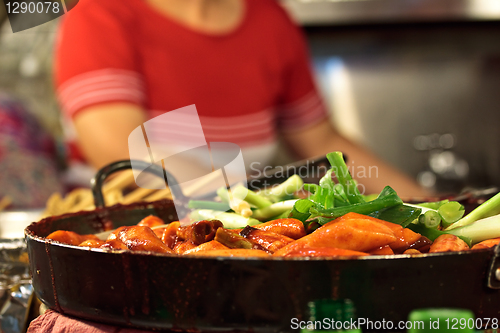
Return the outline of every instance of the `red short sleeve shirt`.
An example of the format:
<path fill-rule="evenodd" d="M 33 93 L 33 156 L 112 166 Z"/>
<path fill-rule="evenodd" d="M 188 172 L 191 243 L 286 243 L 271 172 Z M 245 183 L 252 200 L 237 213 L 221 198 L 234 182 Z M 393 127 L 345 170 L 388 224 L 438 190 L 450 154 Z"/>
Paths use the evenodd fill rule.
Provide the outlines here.
<path fill-rule="evenodd" d="M 79 4 L 65 16 L 58 40 L 56 52 L 56 78 L 57 92 L 63 112 L 70 117 L 74 117 L 91 105 L 114 102 L 127 102 L 142 106 L 150 118 L 192 104 L 196 105 L 207 141 L 226 141 L 249 147 L 276 141 L 277 132 L 305 128 L 325 119 L 327 113 L 313 82 L 306 45 L 302 34 L 275 0 L 245 0 L 245 18 L 234 31 L 221 35 L 204 34 L 190 29 L 158 13 L 143 0 L 81 0 Z"/>

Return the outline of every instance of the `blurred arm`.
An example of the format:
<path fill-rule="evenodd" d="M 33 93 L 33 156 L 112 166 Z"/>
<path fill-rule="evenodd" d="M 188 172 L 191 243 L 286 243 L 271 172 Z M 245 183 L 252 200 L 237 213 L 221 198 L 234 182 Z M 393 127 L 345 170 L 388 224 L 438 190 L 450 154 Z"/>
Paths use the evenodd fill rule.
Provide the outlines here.
<path fill-rule="evenodd" d="M 74 119 L 74 123 L 77 133 L 78 143 L 82 153 L 90 165 L 97 169 L 117 160 L 125 160 L 130 159 L 128 144 L 128 138 L 131 132 L 147 120 L 145 111 L 140 106 L 130 103 L 107 103 L 86 108 L 81 112 L 77 113 Z M 197 175 L 208 168 L 200 166 L 200 161 L 193 157 L 178 158 L 174 161 L 170 161 L 166 167 L 170 173 L 174 175 L 177 179 L 183 179 L 183 175 Z M 188 191 L 199 191 L 195 194 L 202 194 L 217 189 L 221 184 L 208 183 L 201 189 L 190 187 L 198 181 L 196 180 L 186 181 L 181 185 L 186 195 L 190 195 L 194 193 Z M 151 184 L 158 179 L 152 176 L 150 184 L 148 180 L 142 185 Z M 163 147 L 168 153 L 167 141 Z"/>
<path fill-rule="evenodd" d="M 367 150 L 341 136 L 333 127 L 328 120 L 317 124 L 300 131 L 287 132 L 283 134 L 284 139 L 296 156 L 300 158 L 307 158 L 322 155 L 334 151 L 343 151 L 348 158 L 348 166 L 353 178 L 357 180 L 360 185 L 360 192 L 365 187 L 365 194 L 376 193 L 380 192 L 384 187 L 388 185 L 394 188 L 401 197 L 408 198 L 427 196 L 430 194 L 412 179 L 400 171 L 381 160 Z"/>
<path fill-rule="evenodd" d="M 77 133 L 78 141 L 82 153 L 93 167 L 98 168 L 117 160 L 129 159 L 128 141 L 128 137 L 132 131 L 146 121 L 146 116 L 144 110 L 137 105 L 129 103 L 109 103 L 89 107 L 76 114 L 74 121 L 74 125 Z"/>

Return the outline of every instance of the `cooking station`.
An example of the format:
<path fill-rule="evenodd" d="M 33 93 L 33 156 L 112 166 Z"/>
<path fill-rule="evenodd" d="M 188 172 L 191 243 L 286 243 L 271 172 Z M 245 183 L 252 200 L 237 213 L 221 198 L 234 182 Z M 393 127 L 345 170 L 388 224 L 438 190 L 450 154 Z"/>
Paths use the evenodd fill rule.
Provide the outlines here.
<path fill-rule="evenodd" d="M 314 323 L 329 324 L 327 332 L 338 332 L 335 322 L 358 323 L 340 331 L 353 333 L 385 332 L 404 333 L 439 332 L 435 324 L 472 323 L 458 332 L 500 333 L 500 224 L 493 223 L 500 209 L 481 216 L 454 232 L 447 230 L 500 191 L 500 111 L 500 0 L 278 0 L 305 37 L 303 57 L 310 63 L 312 93 L 290 103 L 275 106 L 291 108 L 278 117 L 273 105 L 257 114 L 219 114 L 201 131 L 208 151 L 217 146 L 203 135 L 243 137 L 247 126 L 256 131 L 248 135 L 260 145 L 252 157 L 273 156 L 264 169 L 252 169 L 247 186 L 262 201 L 245 202 L 248 216 L 230 204 L 234 189 L 225 172 L 223 189 L 193 198 L 168 185 L 168 166 L 164 159 L 153 162 L 157 152 L 148 136 L 171 126 L 178 137 L 195 132 L 192 121 L 153 123 L 140 117 L 137 130 L 144 142 L 131 142 L 148 154 L 165 188 L 142 188 L 134 173 L 113 175 L 116 160 L 100 169 L 91 167 L 77 146 L 75 124 L 65 123 L 81 112 L 80 108 L 63 115 L 65 105 L 77 106 L 86 98 L 94 101 L 86 107 L 118 103 L 129 116 L 113 118 L 112 123 L 132 118 L 136 111 L 154 112 L 155 117 L 168 111 L 145 104 L 152 103 L 143 91 L 148 89 L 177 102 L 188 96 L 142 77 L 142 70 L 120 69 L 122 62 L 147 66 L 157 55 L 149 44 L 162 34 L 139 38 L 140 47 L 129 54 L 133 37 L 141 31 L 129 23 L 130 31 L 113 37 L 116 21 L 104 19 L 111 26 L 94 35 L 110 36 L 101 48 L 92 48 L 87 61 L 64 60 L 63 64 L 90 66 L 92 54 L 102 58 L 110 67 L 76 75 L 60 86 L 53 70 L 55 40 L 65 19 L 85 6 L 85 0 L 44 2 L 62 6 L 61 18 L 26 31 L 14 31 L 27 25 L 10 24 L 11 11 L 13 0 L 0 7 L 0 263 L 0 333 L 86 332 L 95 333 L 198 332 L 270 333 L 279 332 L 320 332 Z M 331 124 L 341 138 L 372 153 L 408 176 L 427 196 L 403 197 L 388 185 L 373 193 L 348 192 L 359 185 L 356 166 L 348 151 L 339 156 L 349 172 L 327 171 L 332 161 L 318 155 L 295 163 L 289 133 L 276 128 L 287 122 L 298 127 L 309 119 L 320 118 L 323 105 L 326 117 L 320 122 Z M 286 58 L 266 59 L 262 68 L 243 57 L 231 55 L 221 61 L 243 66 L 241 73 L 220 63 L 222 57 L 209 58 L 201 46 L 195 56 L 176 49 L 174 53 L 214 72 L 209 77 L 215 87 L 228 74 L 251 79 L 259 72 L 262 85 L 246 84 L 232 93 L 208 94 L 207 100 L 227 107 L 229 99 L 250 95 L 244 106 L 258 100 L 252 88 L 271 100 L 277 96 L 267 94 L 274 89 L 273 66 L 286 68 L 300 50 L 288 46 L 289 38 L 282 38 L 283 45 L 265 44 L 267 48 Z M 191 218 L 192 210 L 241 215 L 246 224 L 228 227 L 225 220 L 212 231 L 223 229 L 230 241 L 216 245 L 220 251 L 240 250 L 245 255 L 199 255 L 191 250 L 218 242 L 222 239 L 192 231 L 206 243 L 180 237 L 187 223 L 214 221 L 213 215 Z M 169 240 L 162 228 L 148 230 L 169 252 L 141 251 L 123 240 L 121 231 L 136 227 L 151 215 L 170 225 L 179 224 Z M 265 234 L 257 225 L 284 219 L 298 221 L 304 234 L 296 238 Z M 82 236 L 107 234 L 87 247 L 50 238 L 58 230 Z M 374 234 L 396 239 L 372 248 L 337 248 L 332 242 L 354 244 L 357 238 L 368 244 Z M 294 173 L 299 175 L 301 187 L 282 197 L 265 188 L 282 185 Z M 340 221 L 348 226 L 327 242 L 310 236 Z M 187 74 L 162 53 L 158 71 L 165 66 L 186 80 L 199 74 Z M 430 248 L 442 235 L 452 237 L 450 248 L 459 243 L 465 247 L 431 252 Z M 365 219 L 380 219 L 385 227 L 367 231 L 355 229 L 357 223 L 370 224 Z M 475 223 L 486 220 L 485 235 L 459 234 Z M 441 205 L 456 203 L 460 216 L 451 223 Z M 188 2 L 188 0 L 126 0 L 135 5 Z M 369 211 L 356 211 L 389 198 L 398 203 Z M 277 76 L 288 84 L 308 82 L 307 77 Z M 265 218 L 258 214 L 278 205 L 290 205 Z M 189 0 L 193 3 L 236 3 L 240 0 Z M 90 151 L 94 151 L 114 140 L 100 138 Z M 116 14 L 130 20 L 129 8 L 117 8 Z M 85 40 L 83 31 L 70 43 L 75 48 Z M 232 39 L 228 36 L 211 36 L 210 44 Z M 358 217 L 335 211 L 349 206 Z M 103 50 L 108 47 L 120 55 L 108 58 Z M 33 207 L 25 203 L 42 197 L 45 190 L 46 197 Z M 315 148 L 332 143 L 326 140 L 313 141 Z M 220 169 L 210 154 L 212 173 Z M 366 178 L 382 178 L 378 168 Z M 151 50 L 151 59 L 134 52 Z M 430 330 L 407 325 L 423 322 Z M 193 87 L 192 82 L 179 80 L 179 86 Z M 261 244 L 250 237 L 251 232 L 262 237 Z M 257 48 L 241 43 L 237 50 Z M 66 89 L 76 78 L 84 80 Z M 160 22 L 158 13 L 146 11 Z M 394 216 L 406 209 L 407 217 Z M 96 138 L 107 129 L 92 132 Z M 263 5 L 260 0 L 242 0 Z M 103 13 L 93 13 L 97 22 Z M 417 235 L 416 242 L 404 238 Z M 407 246 L 398 249 L 396 241 Z"/>

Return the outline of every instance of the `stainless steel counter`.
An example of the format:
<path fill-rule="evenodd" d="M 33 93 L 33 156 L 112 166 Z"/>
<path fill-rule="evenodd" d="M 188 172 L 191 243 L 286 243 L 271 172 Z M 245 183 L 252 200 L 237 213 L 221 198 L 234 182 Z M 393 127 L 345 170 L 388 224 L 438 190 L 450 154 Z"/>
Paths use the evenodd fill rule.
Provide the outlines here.
<path fill-rule="evenodd" d="M 407 22 L 438 21 L 500 20 L 500 1 L 496 0 L 378 0 L 280 0 L 298 22 L 303 25 L 341 25 L 352 24 L 385 23 L 392 22 L 396 23 Z"/>

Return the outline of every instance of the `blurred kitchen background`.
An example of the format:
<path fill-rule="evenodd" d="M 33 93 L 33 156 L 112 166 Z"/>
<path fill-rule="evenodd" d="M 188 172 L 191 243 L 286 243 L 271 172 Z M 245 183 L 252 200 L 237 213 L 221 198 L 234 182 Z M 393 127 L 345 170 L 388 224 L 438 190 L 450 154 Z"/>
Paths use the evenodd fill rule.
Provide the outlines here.
<path fill-rule="evenodd" d="M 332 119 L 341 132 L 418 179 L 423 185 L 445 192 L 458 192 L 466 186 L 477 187 L 500 186 L 500 65 L 500 1 L 493 0 L 281 0 L 306 33 L 318 82 L 333 115 Z M 52 53 L 57 27 L 57 20 L 31 29 L 13 34 L 7 20 L 3 19 L 0 29 L 0 92 L 22 102 L 27 110 L 37 118 L 43 128 L 53 135 L 58 158 L 54 165 L 59 168 L 63 163 L 62 132 L 59 122 L 59 112 L 52 88 Z M 0 5 L 0 17 L 5 18 L 4 7 Z"/>
<path fill-rule="evenodd" d="M 334 123 L 345 135 L 362 144 L 418 179 L 423 185 L 447 192 L 457 192 L 465 186 L 482 187 L 500 184 L 500 111 L 500 1 L 492 0 L 368 0 L 364 1 L 286 0 L 285 4 L 294 16 L 305 27 L 319 81 L 333 114 Z"/>

